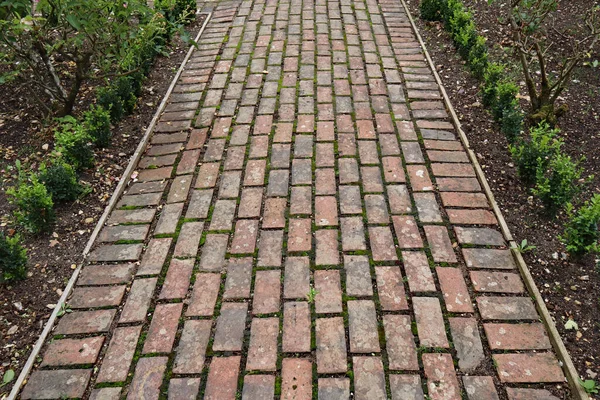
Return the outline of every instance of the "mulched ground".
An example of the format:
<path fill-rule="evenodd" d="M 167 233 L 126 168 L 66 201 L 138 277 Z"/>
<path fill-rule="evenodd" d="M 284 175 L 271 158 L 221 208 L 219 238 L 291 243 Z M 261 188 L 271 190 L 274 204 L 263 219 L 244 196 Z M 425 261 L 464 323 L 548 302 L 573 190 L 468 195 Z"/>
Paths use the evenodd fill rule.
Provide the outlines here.
<path fill-rule="evenodd" d="M 168 49 L 169 57 L 159 57 L 144 85 L 143 93 L 133 114 L 122 120 L 113 130 L 113 139 L 110 147 L 96 152 L 96 164 L 94 168 L 83 173 L 81 180 L 92 188 L 91 193 L 76 202 L 57 208 L 57 223 L 53 233 L 38 236 L 22 235 L 24 246 L 28 249 L 29 263 L 28 279 L 9 286 L 0 286 L 0 335 L 3 339 L 0 346 L 0 378 L 7 369 L 13 369 L 18 375 L 50 314 L 77 264 L 82 261 L 82 253 L 96 224 L 131 157 L 167 90 L 189 47 L 176 38 Z M 38 106 L 28 100 L 27 93 L 16 87 L 2 87 L 2 93 L 11 95 L 0 97 L 0 202 L 0 229 L 6 230 L 14 228 L 11 217 L 12 209 L 7 200 L 5 190 L 15 184 L 16 172 L 13 167 L 17 158 L 24 164 L 36 165 L 48 155 L 52 148 L 51 134 Z M 205 19 L 205 15 L 201 15 L 186 29 L 195 37 Z M 92 87 L 86 87 L 79 108 L 83 109 L 91 101 Z M 11 390 L 12 384 L 0 388 L 0 399 Z M 50 145 L 48 150 L 44 150 L 46 144 Z"/>
<path fill-rule="evenodd" d="M 580 259 L 567 258 L 564 246 L 559 239 L 566 218 L 562 213 L 553 218 L 544 213 L 544 209 L 518 178 L 508 150 L 508 143 L 489 113 L 482 107 L 478 89 L 478 81 L 472 77 L 454 48 L 448 33 L 438 23 L 427 23 L 419 19 L 418 0 L 411 0 L 408 4 L 463 127 L 491 186 L 495 197 L 516 240 L 527 239 L 529 243 L 537 246 L 535 250 L 525 253 L 524 257 L 580 375 L 586 379 L 596 378 L 600 371 L 600 308 L 600 278 L 594 256 L 589 255 Z M 558 121 L 566 144 L 562 149 L 576 159 L 584 155 L 585 175 L 595 174 L 594 178 L 577 200 L 578 204 L 600 191 L 600 82 L 600 70 L 581 65 L 574 73 L 570 85 L 561 100 L 569 106 L 569 112 Z M 513 63 L 515 74 L 519 70 L 513 59 L 502 52 L 501 45 L 505 40 L 506 29 L 497 22 L 502 8 L 497 2 L 489 6 L 486 0 L 462 0 L 474 13 L 479 32 L 486 36 L 496 58 L 503 57 L 505 62 Z M 584 10 L 594 3 L 590 0 L 560 1 L 555 22 L 556 29 L 563 32 L 579 22 Z M 579 331 L 566 330 L 564 324 L 570 317 L 579 324 Z M 558 34 L 550 29 L 549 39 L 560 42 Z M 552 46 L 554 51 L 565 51 L 565 43 Z M 591 59 L 600 59 L 597 48 Z M 527 94 L 522 82 L 522 96 Z"/>

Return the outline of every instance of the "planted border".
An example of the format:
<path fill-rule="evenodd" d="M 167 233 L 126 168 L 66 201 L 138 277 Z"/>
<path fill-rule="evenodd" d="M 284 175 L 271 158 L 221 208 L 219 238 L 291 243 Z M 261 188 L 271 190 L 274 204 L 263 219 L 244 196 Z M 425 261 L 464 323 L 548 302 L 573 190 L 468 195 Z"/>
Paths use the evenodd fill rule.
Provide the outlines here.
<path fill-rule="evenodd" d="M 531 192 L 541 200 L 549 216 L 555 217 L 560 210 L 566 210 L 569 218 L 567 232 L 560 238 L 567 246 L 567 250 L 573 255 L 600 251 L 598 226 L 600 222 L 600 201 L 589 201 L 576 213 L 571 203 L 576 196 L 582 192 L 583 187 L 592 177 L 582 179 L 583 169 L 580 165 L 583 159 L 575 160 L 561 152 L 562 140 L 558 138 L 559 130 L 553 128 L 544 121 L 531 128 L 528 134 L 524 132 L 524 114 L 518 100 L 519 87 L 508 78 L 503 77 L 506 69 L 502 64 L 490 61 L 485 37 L 479 35 L 472 14 L 460 0 L 422 0 L 420 4 L 421 19 L 442 22 L 445 28 L 451 36 L 458 53 L 466 62 L 471 72 L 481 83 L 480 89 L 483 103 L 490 111 L 495 121 L 499 123 L 500 129 L 509 142 L 509 149 L 518 168 L 519 177 L 531 187 Z M 581 237 L 586 237 L 585 245 L 577 245 Z"/>

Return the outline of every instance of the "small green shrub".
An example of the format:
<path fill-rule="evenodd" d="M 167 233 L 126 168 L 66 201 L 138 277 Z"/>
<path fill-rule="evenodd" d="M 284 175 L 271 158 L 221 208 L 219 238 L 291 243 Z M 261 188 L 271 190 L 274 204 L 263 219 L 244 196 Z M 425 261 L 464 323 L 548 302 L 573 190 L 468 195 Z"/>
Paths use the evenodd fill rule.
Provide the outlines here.
<path fill-rule="evenodd" d="M 493 115 L 496 120 L 500 121 L 505 111 L 514 109 L 518 107 L 518 101 L 516 97 L 518 93 L 518 89 L 517 85 L 512 82 L 506 81 L 500 81 L 497 85 L 496 90 L 496 94 L 497 94 L 495 102 L 493 106 Z"/>
<path fill-rule="evenodd" d="M 536 175 L 536 185 L 532 192 L 538 196 L 548 211 L 553 212 L 559 209 L 571 201 L 580 190 L 578 182 L 584 169 L 580 167 L 580 162 L 575 162 L 568 156 L 558 152 L 549 162 L 546 168 L 539 166 Z"/>
<path fill-rule="evenodd" d="M 463 4 L 462 4 L 461 0 L 442 0 L 442 4 L 441 11 L 443 21 L 446 29 L 450 31 L 451 29 L 451 20 L 457 12 L 461 12 L 464 8 Z"/>
<path fill-rule="evenodd" d="M 95 145 L 102 148 L 107 147 L 110 143 L 112 135 L 110 124 L 110 113 L 101 106 L 92 106 L 88 111 L 84 113 L 84 123 L 83 121 L 84 128 L 87 133 L 93 140 Z"/>
<path fill-rule="evenodd" d="M 44 185 L 51 195 L 54 202 L 57 203 L 72 201 L 76 200 L 82 192 L 82 188 L 78 181 L 74 168 L 70 165 L 61 160 L 55 160 L 50 166 L 42 165 L 40 168 L 39 179 Z"/>
<path fill-rule="evenodd" d="M 510 143 L 514 143 L 519 137 L 523 128 L 523 123 L 524 117 L 523 113 L 519 107 L 515 107 L 515 108 L 504 110 L 503 115 L 501 119 L 500 129 L 502 133 L 506 136 Z"/>
<path fill-rule="evenodd" d="M 26 278 L 27 268 L 27 251 L 20 243 L 20 237 L 16 235 L 12 237 L 8 237 L 2 232 L 0 232 L 0 283 L 10 283 L 17 280 L 21 280 Z"/>
<path fill-rule="evenodd" d="M 581 255 L 587 252 L 594 253 L 600 253 L 600 233 L 599 229 L 600 219 L 600 194 L 596 194 L 575 213 L 572 206 L 568 205 L 567 211 L 569 219 L 566 225 L 564 233 L 560 238 L 566 246 L 568 252 L 575 255 Z"/>
<path fill-rule="evenodd" d="M 120 98 L 124 109 L 125 115 L 130 114 L 134 111 L 137 100 L 137 96 L 135 95 L 131 77 L 127 76 L 120 77 L 113 83 L 115 91 Z"/>
<path fill-rule="evenodd" d="M 80 124 L 72 117 L 68 116 L 60 119 L 60 125 L 55 132 L 55 141 L 58 152 L 63 155 L 66 161 L 73 165 L 76 170 L 79 170 L 91 167 L 94 163 L 93 140 L 88 134 L 84 127 Z"/>
<path fill-rule="evenodd" d="M 555 136 L 559 133 L 558 129 L 551 129 L 547 123 L 542 123 L 530 130 L 530 140 L 521 140 L 515 145 L 510 145 L 509 148 L 515 162 L 518 173 L 522 180 L 530 184 L 535 182 L 538 170 L 545 170 L 550 162 L 559 152 L 563 142 Z"/>
<path fill-rule="evenodd" d="M 484 73 L 484 82 L 482 86 L 482 92 L 483 104 L 487 107 L 494 106 L 496 101 L 497 95 L 497 86 L 504 73 L 504 69 L 503 65 L 496 63 L 489 63 Z"/>
<path fill-rule="evenodd" d="M 35 233 L 45 232 L 50 231 L 55 221 L 55 214 L 53 208 L 54 204 L 51 196 L 44 185 L 34 176 L 29 180 L 21 179 L 17 187 L 8 189 L 9 201 L 18 207 L 15 214 L 19 223 L 29 231 Z"/>
<path fill-rule="evenodd" d="M 476 29 L 474 24 L 471 20 L 471 22 L 460 29 L 453 37 L 455 43 L 457 48 L 460 55 L 464 60 L 468 60 L 471 49 L 474 45 L 478 37 Z"/>
<path fill-rule="evenodd" d="M 484 73 L 486 70 L 488 63 L 488 51 L 485 37 L 478 35 L 469 51 L 468 58 L 469 66 L 475 77 L 479 79 L 483 78 Z"/>
<path fill-rule="evenodd" d="M 420 4 L 420 14 L 422 19 L 430 21 L 441 21 L 441 16 L 442 2 L 439 0 L 422 0 Z"/>
<path fill-rule="evenodd" d="M 453 37 L 468 26 L 472 26 L 475 28 L 472 15 L 470 12 L 464 10 L 461 5 L 461 7 L 457 7 L 450 16 L 449 23 L 449 30 Z"/>
<path fill-rule="evenodd" d="M 98 89 L 97 94 L 97 104 L 109 111 L 110 115 L 110 119 L 112 122 L 116 122 L 122 119 L 125 114 L 125 110 L 123 102 L 121 98 L 112 85 Z"/>

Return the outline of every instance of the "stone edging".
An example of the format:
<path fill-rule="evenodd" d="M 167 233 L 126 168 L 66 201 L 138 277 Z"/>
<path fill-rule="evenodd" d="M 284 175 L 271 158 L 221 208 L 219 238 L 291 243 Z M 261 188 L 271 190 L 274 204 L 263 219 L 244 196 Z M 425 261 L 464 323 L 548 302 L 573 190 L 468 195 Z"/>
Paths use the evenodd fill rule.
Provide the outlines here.
<path fill-rule="evenodd" d="M 504 236 L 509 243 L 514 258 L 518 265 L 521 276 L 524 280 L 530 295 L 534 298 L 537 309 L 549 334 L 552 345 L 560 360 L 575 400 L 589 400 L 589 397 L 579 382 L 580 378 L 563 342 L 550 315 L 539 291 L 523 258 L 517 249 L 517 245 L 502 214 L 476 156 L 470 146 L 468 139 L 463 131 L 459 120 L 442 83 L 441 79 L 427 50 L 405 1 L 401 0 L 403 6 L 410 21 L 413 30 L 422 48 L 428 63 L 442 94 L 444 101 L 459 135 L 460 139 L 467 151 L 471 162 L 474 166 L 479 180 L 492 207 Z"/>
<path fill-rule="evenodd" d="M 103 213 L 97 223 L 91 235 L 83 252 L 83 260 L 74 271 L 52 313 L 45 325 L 41 334 L 34 346 L 9 395 L 7 400 L 15 400 L 21 389 L 34 364 L 36 359 L 53 327 L 59 312 L 65 303 L 73 288 L 81 270 L 86 261 L 90 251 L 99 233 L 123 192 L 145 149 L 149 141 L 155 126 L 160 116 L 167 104 L 169 98 L 185 66 L 192 54 L 195 48 L 192 44 L 189 49 L 160 104 L 128 164 Z M 199 40 L 207 25 L 211 18 L 212 13 L 201 13 L 207 16 L 195 38 L 196 43 Z"/>

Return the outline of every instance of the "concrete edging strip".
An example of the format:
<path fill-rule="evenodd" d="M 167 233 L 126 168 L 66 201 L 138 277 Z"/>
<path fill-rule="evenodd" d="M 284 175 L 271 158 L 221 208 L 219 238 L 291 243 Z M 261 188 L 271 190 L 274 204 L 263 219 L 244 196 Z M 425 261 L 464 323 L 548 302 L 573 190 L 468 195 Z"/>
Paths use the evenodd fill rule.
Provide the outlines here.
<path fill-rule="evenodd" d="M 99 233 L 118 200 L 124 191 L 129 180 L 147 146 L 155 126 L 163 111 L 167 104 L 169 98 L 185 66 L 192 54 L 195 48 L 192 44 L 189 49 L 152 119 L 128 164 L 104 211 L 94 229 L 83 252 L 84 259 L 75 269 L 42 332 L 34 346 L 9 395 L 7 400 L 15 400 L 32 368 L 38 355 L 54 325 L 60 311 L 70 294 L 74 286 L 80 272 Z M 195 39 L 196 43 L 199 40 L 207 25 L 213 13 L 201 13 L 207 15 Z"/>
<path fill-rule="evenodd" d="M 508 242 L 521 275 L 530 294 L 534 299 L 538 311 L 548 332 L 552 345 L 560 360 L 568 382 L 575 400 L 589 400 L 589 397 L 579 382 L 580 378 L 574 365 L 550 315 L 540 293 L 522 256 L 517 249 L 517 244 L 513 238 L 511 233 L 493 194 L 476 156 L 470 146 L 468 139 L 462 129 L 456 113 L 445 90 L 439 75 L 420 35 L 413 18 L 404 0 L 400 0 L 406 12 L 413 30 L 422 48 L 428 63 L 442 94 L 446 107 L 456 128 L 461 141 L 467 150 L 471 162 L 475 167 L 477 176 L 489 200 L 504 236 Z"/>

